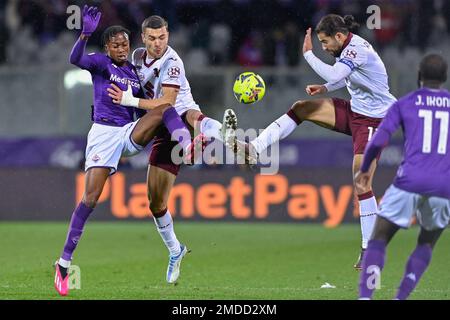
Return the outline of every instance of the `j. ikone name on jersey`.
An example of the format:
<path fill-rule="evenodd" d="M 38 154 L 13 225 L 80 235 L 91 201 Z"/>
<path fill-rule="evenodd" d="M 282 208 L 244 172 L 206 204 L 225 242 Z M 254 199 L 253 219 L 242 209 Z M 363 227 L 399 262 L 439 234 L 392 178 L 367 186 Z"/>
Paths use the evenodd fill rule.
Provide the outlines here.
<path fill-rule="evenodd" d="M 335 187 L 330 185 L 296 184 L 290 183 L 287 176 L 280 174 L 275 175 L 256 175 L 251 182 L 247 183 L 243 177 L 233 176 L 225 183 L 204 182 L 196 186 L 186 183 L 179 183 L 174 186 L 169 197 L 168 208 L 173 215 L 188 219 L 196 216 L 207 219 L 220 219 L 230 216 L 239 220 L 254 218 L 263 220 L 268 218 L 274 208 L 281 208 L 291 219 L 298 220 L 307 219 L 316 220 L 320 219 L 321 205 L 326 215 L 323 224 L 328 227 L 335 227 L 342 222 L 346 213 L 354 201 L 353 189 L 352 185 L 342 185 Z M 118 218 L 145 218 L 150 216 L 149 205 L 147 197 L 147 187 L 145 182 L 132 184 L 127 184 L 125 173 L 118 172 L 108 180 L 98 201 L 99 205 L 110 202 L 111 213 Z M 84 173 L 79 173 L 76 178 L 76 204 L 81 200 L 84 190 Z M 358 210 L 356 206 L 352 212 L 353 218 Z M 252 205 L 247 204 L 252 201 Z"/>
<path fill-rule="evenodd" d="M 110 81 L 127 85 L 128 84 L 133 87 L 139 89 L 140 87 L 140 86 L 139 82 L 134 81 L 127 78 L 122 78 L 118 76 L 115 74 L 111 74 L 110 77 Z"/>
<path fill-rule="evenodd" d="M 446 97 L 436 96 L 425 96 L 425 100 L 421 95 L 417 95 L 417 99 L 415 104 L 421 106 L 425 105 L 431 107 L 445 107 L 450 108 L 450 99 Z"/>

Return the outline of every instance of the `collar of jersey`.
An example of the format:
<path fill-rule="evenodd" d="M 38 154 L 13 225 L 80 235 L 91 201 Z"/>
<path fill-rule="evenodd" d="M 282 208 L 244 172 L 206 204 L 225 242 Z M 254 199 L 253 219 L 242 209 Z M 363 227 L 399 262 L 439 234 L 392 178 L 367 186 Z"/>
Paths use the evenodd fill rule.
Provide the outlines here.
<path fill-rule="evenodd" d="M 154 59 L 149 63 L 146 62 L 147 55 L 147 51 L 145 50 L 143 58 L 143 62 L 146 67 L 148 68 L 152 66 L 155 62 L 163 57 L 164 57 L 164 56 L 169 50 L 169 46 L 167 46 L 167 48 L 163 55 L 159 58 L 156 58 Z"/>
<path fill-rule="evenodd" d="M 346 39 L 343 44 L 342 51 L 345 49 L 350 42 L 353 36 L 353 35 L 350 31 Z"/>

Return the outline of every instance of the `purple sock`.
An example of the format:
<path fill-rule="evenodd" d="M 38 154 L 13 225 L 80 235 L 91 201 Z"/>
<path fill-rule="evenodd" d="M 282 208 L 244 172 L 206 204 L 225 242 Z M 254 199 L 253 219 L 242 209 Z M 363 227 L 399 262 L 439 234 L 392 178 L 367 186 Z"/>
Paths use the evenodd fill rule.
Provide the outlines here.
<path fill-rule="evenodd" d="M 73 213 L 72 216 L 64 248 L 63 252 L 61 256 L 64 260 L 70 261 L 72 258 L 72 254 L 75 249 L 82 234 L 84 226 L 90 214 L 93 210 L 92 208 L 88 207 L 81 201 L 78 206 Z"/>
<path fill-rule="evenodd" d="M 380 283 L 381 277 L 380 279 L 381 271 L 384 266 L 385 254 L 386 242 L 381 240 L 371 240 L 368 242 L 368 246 L 364 254 L 361 273 L 360 277 L 359 288 L 359 298 L 365 298 L 371 299 L 375 288 Z"/>
<path fill-rule="evenodd" d="M 424 272 L 428 266 L 431 260 L 432 252 L 432 248 L 428 245 L 418 245 L 410 256 L 406 266 L 405 272 L 396 296 L 396 299 L 403 300 L 407 299 L 407 298 L 416 286 Z"/>
<path fill-rule="evenodd" d="M 183 151 L 187 149 L 191 142 L 191 137 L 190 132 L 175 109 L 174 107 L 170 107 L 164 111 L 163 116 L 163 121 L 166 127 L 169 131 L 176 142 L 177 141 L 183 147 Z"/>

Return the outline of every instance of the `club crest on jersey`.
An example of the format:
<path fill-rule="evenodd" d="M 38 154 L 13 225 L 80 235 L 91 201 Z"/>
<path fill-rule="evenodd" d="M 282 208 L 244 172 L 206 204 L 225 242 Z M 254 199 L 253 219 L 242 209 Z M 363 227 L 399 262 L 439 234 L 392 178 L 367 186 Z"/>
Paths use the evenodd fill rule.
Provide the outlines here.
<path fill-rule="evenodd" d="M 355 59 L 357 55 L 357 52 L 355 50 L 351 50 L 349 49 L 345 51 L 344 56 L 346 58 Z"/>
<path fill-rule="evenodd" d="M 158 68 L 155 68 L 153 69 L 154 75 L 157 79 L 159 76 L 160 71 L 159 70 Z"/>

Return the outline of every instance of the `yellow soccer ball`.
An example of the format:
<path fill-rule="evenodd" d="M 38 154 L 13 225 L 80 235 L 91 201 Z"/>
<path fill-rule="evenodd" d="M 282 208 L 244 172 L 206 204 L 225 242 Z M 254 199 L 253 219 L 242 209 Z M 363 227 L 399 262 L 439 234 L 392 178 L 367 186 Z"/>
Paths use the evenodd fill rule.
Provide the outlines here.
<path fill-rule="evenodd" d="M 238 75 L 234 83 L 233 90 L 234 95 L 239 102 L 246 104 L 251 104 L 261 100 L 265 94 L 265 83 L 261 76 L 252 72 L 245 72 Z"/>

